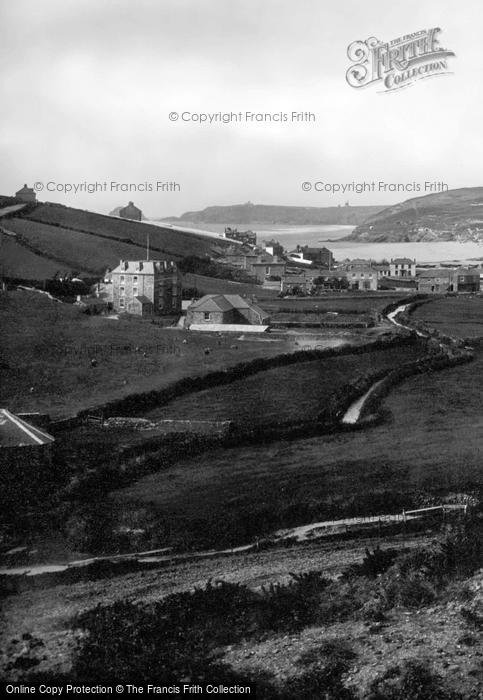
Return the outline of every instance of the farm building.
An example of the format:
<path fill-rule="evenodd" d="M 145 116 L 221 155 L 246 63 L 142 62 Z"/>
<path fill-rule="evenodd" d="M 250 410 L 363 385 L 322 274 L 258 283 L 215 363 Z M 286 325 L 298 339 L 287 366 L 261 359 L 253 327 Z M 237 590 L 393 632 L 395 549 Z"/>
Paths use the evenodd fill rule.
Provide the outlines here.
<path fill-rule="evenodd" d="M 187 310 L 186 327 L 196 330 L 202 330 L 204 326 L 213 326 L 242 325 L 267 326 L 270 320 L 270 316 L 254 303 L 247 300 L 238 295 L 206 295 L 190 304 Z"/>
<path fill-rule="evenodd" d="M 418 278 L 418 291 L 429 293 L 463 292 L 477 292 L 480 288 L 480 272 L 478 268 L 469 268 L 461 267 L 456 269 L 452 268 L 434 268 L 421 272 Z"/>
<path fill-rule="evenodd" d="M 111 292 L 113 309 L 117 312 L 125 312 L 144 317 L 148 316 L 176 314 L 181 311 L 181 282 L 177 267 L 174 262 L 159 260 L 133 261 L 122 261 L 110 274 L 112 282 Z"/>
<path fill-rule="evenodd" d="M 134 205 L 131 200 L 126 207 L 119 209 L 119 216 L 122 218 L 134 220 L 141 221 L 143 216 L 142 211 Z"/>
<path fill-rule="evenodd" d="M 20 200 L 24 202 L 36 202 L 36 192 L 25 184 L 22 188 L 15 193 L 15 197 Z"/>

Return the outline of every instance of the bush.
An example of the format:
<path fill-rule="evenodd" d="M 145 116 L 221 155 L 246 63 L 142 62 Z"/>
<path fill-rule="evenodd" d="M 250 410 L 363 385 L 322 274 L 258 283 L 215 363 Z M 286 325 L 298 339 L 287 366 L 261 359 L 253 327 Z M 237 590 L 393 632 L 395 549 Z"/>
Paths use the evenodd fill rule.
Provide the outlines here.
<path fill-rule="evenodd" d="M 446 688 L 441 678 L 430 671 L 424 663 L 418 661 L 411 660 L 406 661 L 402 669 L 397 666 L 390 667 L 383 676 L 372 682 L 367 700 L 463 700 L 461 695 Z"/>
<path fill-rule="evenodd" d="M 299 575 L 291 574 L 292 580 L 289 584 L 272 584 L 267 588 L 262 588 L 263 618 L 263 628 L 275 630 L 286 629 L 294 630 L 299 629 L 316 620 L 322 592 L 328 587 L 329 581 L 323 578 L 319 571 L 311 571 Z"/>
<path fill-rule="evenodd" d="M 215 647 L 235 641 L 254 628 L 258 597 L 243 586 L 221 582 L 191 592 L 171 595 L 162 601 L 148 606 L 126 601 L 120 601 L 107 606 L 101 605 L 79 616 L 73 626 L 82 632 L 73 671 L 78 679 L 95 679 L 99 682 L 115 679 L 120 683 L 152 681 L 153 677 L 168 682 L 177 682 L 182 677 L 196 678 L 201 682 L 206 675 L 211 683 L 216 662 Z"/>

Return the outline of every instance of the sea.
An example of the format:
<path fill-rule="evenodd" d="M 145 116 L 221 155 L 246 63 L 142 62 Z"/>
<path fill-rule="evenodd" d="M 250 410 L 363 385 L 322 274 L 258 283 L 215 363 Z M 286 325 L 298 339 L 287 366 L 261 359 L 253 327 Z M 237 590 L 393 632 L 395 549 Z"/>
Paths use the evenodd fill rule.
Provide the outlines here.
<path fill-rule="evenodd" d="M 417 263 L 474 263 L 483 261 L 483 245 L 475 242 L 462 243 L 453 241 L 428 242 L 373 243 L 342 240 L 354 230 L 354 226 L 329 225 L 305 226 L 259 225 L 247 224 L 241 223 L 236 225 L 239 231 L 250 230 L 256 231 L 258 243 L 274 238 L 280 242 L 286 250 L 293 250 L 298 244 L 314 247 L 324 246 L 330 249 L 337 261 L 359 258 L 375 261 L 400 257 L 416 258 Z M 192 222 L 179 220 L 171 226 L 219 237 L 224 231 L 224 224 L 206 224 L 202 227 Z M 167 225 L 160 221 L 150 221 L 162 225 Z"/>

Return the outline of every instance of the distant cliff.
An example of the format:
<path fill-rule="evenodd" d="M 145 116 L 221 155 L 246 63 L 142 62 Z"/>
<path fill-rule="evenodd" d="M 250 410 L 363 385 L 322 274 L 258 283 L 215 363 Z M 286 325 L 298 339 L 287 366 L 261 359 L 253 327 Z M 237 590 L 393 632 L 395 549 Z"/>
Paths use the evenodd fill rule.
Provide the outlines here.
<path fill-rule="evenodd" d="M 180 217 L 170 217 L 162 220 L 173 222 L 182 220 L 198 224 L 223 224 L 228 226 L 233 225 L 245 224 L 255 226 L 259 224 L 298 225 L 360 225 L 370 217 L 381 211 L 382 206 L 351 206 L 329 207 L 303 207 L 253 204 L 249 202 L 244 204 L 227 206 L 210 206 L 201 211 L 186 212 Z"/>
<path fill-rule="evenodd" d="M 354 230 L 346 239 L 373 242 L 453 241 L 483 241 L 483 187 L 450 190 L 445 192 L 410 199 L 399 204 L 384 209 L 372 215 Z"/>

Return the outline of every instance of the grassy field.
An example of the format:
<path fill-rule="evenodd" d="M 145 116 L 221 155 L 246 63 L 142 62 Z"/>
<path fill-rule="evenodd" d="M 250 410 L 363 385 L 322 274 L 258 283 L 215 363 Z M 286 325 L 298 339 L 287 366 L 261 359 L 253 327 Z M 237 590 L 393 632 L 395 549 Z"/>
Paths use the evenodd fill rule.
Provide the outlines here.
<path fill-rule="evenodd" d="M 27 280 L 50 279 L 59 271 L 65 267 L 54 260 L 43 257 L 20 245 L 13 237 L 0 233 L 0 273 L 1 277 L 18 278 Z"/>
<path fill-rule="evenodd" d="M 183 532 L 188 541 L 203 537 L 218 520 L 218 532 L 231 528 L 242 541 L 254 536 L 253 523 L 275 529 L 278 523 L 301 523 L 348 515 L 395 512 L 423 499 L 481 486 L 481 455 L 483 448 L 483 426 L 480 383 L 474 379 L 483 373 L 483 351 L 478 351 L 474 362 L 434 374 L 418 375 L 397 388 L 384 402 L 391 417 L 382 424 L 362 431 L 224 450 L 214 450 L 190 459 L 185 459 L 112 494 L 113 504 L 136 517 L 143 509 L 146 520 L 146 508 L 171 524 L 171 536 Z"/>
<path fill-rule="evenodd" d="M 3 224 L 6 229 L 21 235 L 42 257 L 56 261 L 57 269 L 62 265 L 69 270 L 101 275 L 107 267 L 115 267 L 121 259 L 135 260 L 146 255 L 143 247 L 108 239 L 101 239 L 96 236 L 71 230 L 18 218 L 11 218 Z"/>
<path fill-rule="evenodd" d="M 141 222 L 137 222 L 55 204 L 40 204 L 31 213 L 27 214 L 26 218 L 46 224 L 50 224 L 100 235 L 123 239 L 127 242 L 133 242 L 144 246 L 149 232 L 151 245 L 161 250 L 175 259 L 189 255 L 202 255 L 209 254 L 213 248 L 227 246 L 226 242 L 194 234 L 174 230 L 168 227 L 163 227 Z"/>
<path fill-rule="evenodd" d="M 193 334 L 175 329 L 163 328 L 144 320 L 133 318 L 117 320 L 99 316 L 87 316 L 77 307 L 52 301 L 43 294 L 23 291 L 3 293 L 0 297 L 0 324 L 3 333 L 0 356 L 2 378 L 0 391 L 1 405 L 16 411 L 46 411 L 55 416 L 69 416 L 84 408 L 132 393 L 164 387 L 182 377 L 198 375 L 254 358 L 271 356 L 300 349 L 290 337 L 247 339 L 236 343 L 232 337 L 212 334 Z M 92 358 L 97 359 L 97 367 L 90 366 Z"/>
<path fill-rule="evenodd" d="M 438 298 L 430 303 L 421 305 L 413 312 L 413 320 L 422 321 L 444 333 L 463 338 L 470 338 L 483 337 L 483 297 L 468 296 Z"/>
<path fill-rule="evenodd" d="M 230 384 L 190 394 L 148 413 L 145 417 L 171 419 L 231 420 L 243 427 L 257 426 L 287 421 L 313 420 L 326 410 L 332 397 L 345 385 L 364 374 L 397 366 L 403 362 L 409 362 L 421 355 L 421 350 L 416 347 L 405 347 L 380 350 L 367 353 L 328 358 L 268 370 Z"/>
<path fill-rule="evenodd" d="M 391 303 L 407 297 L 407 292 L 380 292 L 374 293 L 332 292 L 322 296 L 309 298 L 287 297 L 280 299 L 275 299 L 265 305 L 268 311 L 279 313 L 286 311 L 297 311 L 301 313 L 306 309 L 317 310 L 323 313 L 330 311 L 349 314 L 365 313 L 373 311 L 380 311 Z"/>

